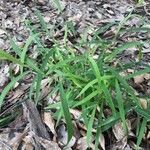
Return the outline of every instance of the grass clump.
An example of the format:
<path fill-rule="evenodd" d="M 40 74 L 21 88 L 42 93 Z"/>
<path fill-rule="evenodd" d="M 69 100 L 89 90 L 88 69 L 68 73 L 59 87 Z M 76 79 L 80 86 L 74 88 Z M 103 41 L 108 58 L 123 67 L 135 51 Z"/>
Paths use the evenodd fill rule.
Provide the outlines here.
<path fill-rule="evenodd" d="M 64 37 L 59 41 L 54 38 L 48 29 L 46 24 L 42 18 L 42 17 L 38 10 L 36 13 L 41 23 L 40 28 L 41 32 L 27 21 L 27 26 L 30 32 L 30 35 L 23 48 L 18 47 L 15 42 L 11 39 L 12 47 L 16 54 L 18 59 L 0 50 L 0 55 L 2 59 L 6 59 L 20 65 L 20 74 L 7 85 L 1 94 L 0 101 L 1 107 L 3 103 L 6 95 L 16 82 L 22 78 L 27 74 L 30 73 L 34 74 L 34 78 L 28 94 L 30 99 L 32 99 L 38 104 L 40 100 L 41 80 L 48 77 L 52 82 L 50 85 L 52 89 L 49 95 L 59 93 L 60 97 L 60 101 L 55 101 L 51 104 L 47 104 L 44 110 L 55 109 L 53 114 L 58 123 L 64 116 L 68 132 L 68 143 L 73 134 L 73 125 L 70 112 L 70 109 L 78 109 L 81 113 L 81 115 L 77 121 L 81 122 L 86 126 L 87 132 L 87 143 L 94 141 L 96 150 L 98 148 L 99 138 L 104 131 L 108 131 L 112 127 L 120 120 L 121 120 L 125 134 L 127 136 L 129 131 L 126 123 L 127 115 L 134 111 L 141 122 L 137 132 L 137 145 L 140 145 L 146 126 L 150 119 L 149 104 L 147 109 L 143 109 L 139 100 L 140 96 L 135 95 L 135 91 L 131 86 L 128 81 L 137 75 L 150 72 L 150 67 L 141 63 L 140 61 L 136 63 L 132 62 L 125 64 L 118 61 L 118 54 L 129 48 L 142 46 L 144 42 L 142 41 L 136 41 L 121 43 L 117 41 L 120 34 L 125 32 L 122 28 L 124 22 L 119 24 L 115 23 L 108 24 L 99 28 L 99 29 L 92 34 L 90 41 L 87 36 L 87 35 L 80 37 L 79 41 L 72 45 L 68 44 L 69 35 L 74 35 L 75 39 L 76 34 L 72 23 L 65 23 Z M 105 39 L 101 36 L 112 26 L 118 27 L 117 34 L 111 39 Z M 28 56 L 28 49 L 34 45 L 38 46 L 37 47 L 38 58 L 34 59 Z M 53 39 L 53 45 L 49 49 L 41 40 L 41 35 Z M 128 68 L 133 69 L 142 64 L 143 70 L 135 70 L 135 73 L 122 76 L 122 75 Z M 135 28 L 126 32 L 132 32 L 136 30 L 141 31 L 140 29 Z M 109 110 L 109 114 L 104 113 L 106 108 Z M 149 100 L 149 96 L 145 98 Z M 93 130 L 97 131 L 94 134 Z"/>

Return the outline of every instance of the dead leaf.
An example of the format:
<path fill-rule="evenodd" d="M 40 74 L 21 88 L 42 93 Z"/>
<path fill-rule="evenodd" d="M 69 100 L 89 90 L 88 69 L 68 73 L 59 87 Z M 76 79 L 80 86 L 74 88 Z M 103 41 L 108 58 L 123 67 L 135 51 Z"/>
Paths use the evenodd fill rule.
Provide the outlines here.
<path fill-rule="evenodd" d="M 9 146 L 10 144 L 13 150 L 18 150 L 18 148 L 22 140 L 22 139 L 25 135 L 25 133 L 15 133 L 15 137 L 13 138 L 9 141 L 8 142 Z"/>
<path fill-rule="evenodd" d="M 112 129 L 115 136 L 118 141 L 119 141 L 125 138 L 127 139 L 126 134 L 123 128 L 123 125 L 121 121 L 120 121 L 114 125 L 113 129 Z M 130 133 L 131 130 L 131 122 L 128 120 L 126 120 L 126 122 L 127 128 Z"/>
<path fill-rule="evenodd" d="M 0 87 L 4 86 L 7 81 L 8 81 L 9 73 L 9 67 L 10 66 L 6 65 L 0 69 Z"/>
<path fill-rule="evenodd" d="M 76 121 L 77 120 L 81 117 L 81 111 L 80 111 L 76 109 L 70 109 L 70 111 Z"/>
<path fill-rule="evenodd" d="M 133 78 L 134 79 L 134 83 L 137 84 L 141 84 L 144 80 L 144 76 L 142 75 L 140 75 Z"/>
<path fill-rule="evenodd" d="M 0 30 L 0 35 L 8 33 L 4 30 L 2 29 L 0 29 Z"/>
<path fill-rule="evenodd" d="M 47 150 L 61 150 L 57 143 L 53 141 L 48 140 L 38 136 L 32 131 L 31 132 L 30 130 L 29 135 L 34 136 L 39 143 Z"/>
<path fill-rule="evenodd" d="M 105 150 L 105 139 L 103 135 L 104 134 L 101 134 L 99 139 L 100 145 L 103 150 Z"/>
<path fill-rule="evenodd" d="M 43 117 L 44 122 L 49 128 L 52 133 L 56 136 L 56 132 L 54 126 L 55 126 L 55 122 L 53 118 L 54 117 L 52 117 L 50 112 L 44 112 Z"/>
<path fill-rule="evenodd" d="M 86 137 L 87 136 L 83 137 L 82 137 L 78 140 L 76 150 L 86 150 L 88 147 Z M 90 148 L 94 150 L 94 144 L 90 143 L 89 146 L 90 144 Z"/>
<path fill-rule="evenodd" d="M 147 73 L 143 75 L 145 79 L 146 80 L 150 80 L 150 74 Z"/>
<path fill-rule="evenodd" d="M 31 138 L 34 138 L 29 135 L 28 135 L 24 137 L 23 140 L 24 141 L 23 145 L 22 150 L 33 150 L 34 148 L 33 144 L 34 145 L 32 142 L 33 139 Z"/>
<path fill-rule="evenodd" d="M 9 133 L 0 133 L 0 150 L 11 150 L 11 148 L 9 144 L 7 143 L 9 139 Z"/>
<path fill-rule="evenodd" d="M 147 107 L 148 103 L 146 99 L 140 98 L 140 103 L 143 109 L 147 109 Z"/>

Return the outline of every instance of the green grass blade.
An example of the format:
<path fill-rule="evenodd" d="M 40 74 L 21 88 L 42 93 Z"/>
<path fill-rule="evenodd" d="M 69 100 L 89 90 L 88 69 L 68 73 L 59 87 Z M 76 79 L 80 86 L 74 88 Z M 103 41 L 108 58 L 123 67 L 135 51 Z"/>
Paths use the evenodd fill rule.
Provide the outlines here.
<path fill-rule="evenodd" d="M 20 65 L 23 66 L 25 65 L 20 61 L 11 55 L 6 52 L 2 50 L 0 50 L 0 60 L 7 60 Z"/>
<path fill-rule="evenodd" d="M 92 68 L 93 71 L 98 81 L 99 87 L 101 85 L 100 81 L 101 83 L 101 77 L 99 69 L 97 65 L 97 64 L 92 57 L 90 57 L 88 58 L 91 64 Z"/>
<path fill-rule="evenodd" d="M 133 14 L 132 16 L 132 10 L 119 24 L 116 32 L 116 36 L 115 37 L 117 36 L 121 29 L 127 21 L 128 20 L 132 17 L 136 15 Z"/>
<path fill-rule="evenodd" d="M 109 90 L 106 86 L 104 82 L 102 82 L 101 85 L 101 87 L 105 96 L 105 98 L 108 104 L 112 110 L 114 116 L 116 116 L 116 110 L 114 105 L 113 100 L 110 93 L 112 92 L 110 91 Z"/>
<path fill-rule="evenodd" d="M 142 70 L 138 71 L 135 72 L 135 73 L 127 75 L 126 77 L 125 75 L 125 79 L 129 80 L 130 79 L 136 76 L 147 73 L 150 73 L 150 66 L 148 69 L 148 67 Z"/>
<path fill-rule="evenodd" d="M 26 61 L 27 67 L 40 74 L 43 74 L 44 76 L 44 72 L 40 69 L 38 68 L 35 61 L 29 58 L 27 58 Z"/>
<path fill-rule="evenodd" d="M 135 107 L 134 109 L 137 113 L 138 114 L 144 118 L 146 118 L 149 122 L 150 120 L 150 110 L 149 109 L 145 110 L 144 110 L 139 107 Z"/>
<path fill-rule="evenodd" d="M 90 119 L 88 123 L 87 134 L 87 144 L 90 145 L 92 136 L 92 130 L 95 116 L 94 118 L 96 110 L 96 108 L 97 107 L 96 105 L 94 109 L 93 107 L 92 115 L 91 113 Z"/>
<path fill-rule="evenodd" d="M 36 81 L 36 77 L 34 77 L 33 81 L 32 79 L 32 84 L 31 84 L 29 92 L 29 97 L 31 101 L 32 97 L 32 96 L 34 92 L 34 88 Z"/>
<path fill-rule="evenodd" d="M 103 101 L 100 107 L 100 111 L 98 117 L 98 123 L 96 131 L 95 140 L 95 150 L 98 150 L 99 140 L 100 137 L 102 133 L 101 126 L 103 119 L 102 121 L 103 109 Z"/>
<path fill-rule="evenodd" d="M 75 104 L 73 107 L 76 107 L 86 103 L 87 102 L 100 93 L 99 92 L 98 90 L 97 90 L 93 92 L 83 99 Z"/>
<path fill-rule="evenodd" d="M 68 28 L 67 23 L 64 27 L 65 33 L 64 31 L 64 35 L 63 42 L 64 40 L 64 45 L 67 46 L 67 40 L 68 32 Z"/>
<path fill-rule="evenodd" d="M 30 35 L 29 38 L 28 38 L 24 47 L 21 54 L 20 59 L 23 64 L 25 63 L 26 54 L 29 46 L 33 41 L 33 39 Z M 23 72 L 23 67 L 21 67 L 21 72 Z"/>
<path fill-rule="evenodd" d="M 140 104 L 138 100 L 138 99 L 134 93 L 134 89 L 133 91 L 132 87 L 130 87 L 126 80 L 125 81 L 124 77 L 120 76 L 120 74 L 113 69 L 111 68 L 109 68 L 112 73 L 116 78 L 117 80 L 118 78 L 118 80 L 121 84 L 126 90 L 126 93 L 127 91 L 129 95 L 130 93 L 132 100 L 133 98 L 134 103 L 138 106 L 140 106 Z"/>
<path fill-rule="evenodd" d="M 56 102 L 58 103 L 50 104 L 46 107 L 45 106 L 46 111 L 48 109 L 56 108 L 60 109 L 61 105 L 61 102 Z"/>
<path fill-rule="evenodd" d="M 127 129 L 125 117 L 125 113 L 124 106 L 123 102 L 122 95 L 118 81 L 116 80 L 115 86 L 116 88 L 116 99 L 118 103 L 118 106 L 120 115 L 123 125 L 123 126 L 125 133 L 127 133 Z"/>
<path fill-rule="evenodd" d="M 134 42 L 128 42 L 117 48 L 107 57 L 106 56 L 105 61 L 110 61 L 114 59 L 118 54 L 129 48 L 135 47 L 141 45 L 142 45 L 142 43 L 138 41 L 139 42 L 136 41 Z"/>
<path fill-rule="evenodd" d="M 36 104 L 37 104 L 40 98 L 40 95 L 41 83 L 43 76 L 42 74 L 37 74 L 36 77 L 36 81 L 35 94 L 35 100 Z"/>
<path fill-rule="evenodd" d="M 20 57 L 22 63 L 26 62 L 25 61 L 26 53 L 30 44 L 33 42 L 33 39 L 30 35 L 26 42 Z"/>
<path fill-rule="evenodd" d="M 144 117 L 143 120 L 141 124 L 141 126 L 138 137 L 137 138 L 137 144 L 136 142 L 137 148 L 136 149 L 138 150 L 140 144 L 144 135 L 145 130 L 147 123 L 147 121 Z"/>
<path fill-rule="evenodd" d="M 95 79 L 93 80 L 86 85 L 77 96 L 76 98 L 80 97 L 81 95 L 87 91 L 87 89 L 90 89 L 88 88 L 93 87 L 93 85 L 97 83 L 97 79 Z"/>
<path fill-rule="evenodd" d="M 103 33 L 104 33 L 111 27 L 117 23 L 114 22 L 110 22 L 112 23 L 108 23 L 108 24 L 97 29 L 94 34 L 94 38 L 98 36 Z"/>
<path fill-rule="evenodd" d="M 127 30 L 122 30 L 121 33 L 124 32 L 136 32 L 134 33 L 138 32 L 136 33 L 143 32 L 150 32 L 150 28 L 146 27 L 139 27 L 141 28 L 136 27 L 138 28 L 134 27 L 133 28 L 125 29 Z"/>
<path fill-rule="evenodd" d="M 58 9 L 59 13 L 61 13 L 63 9 L 61 5 L 60 0 L 53 0 L 54 3 L 56 8 Z"/>
<path fill-rule="evenodd" d="M 36 62 L 33 60 L 27 57 L 23 59 L 26 59 L 25 63 L 27 66 L 25 67 L 27 67 L 34 70 L 35 71 L 42 74 L 44 73 L 36 66 Z M 22 51 L 15 42 L 14 40 L 11 40 L 11 45 L 13 49 L 14 52 L 20 57 L 21 57 Z"/>
<path fill-rule="evenodd" d="M 15 83 L 21 79 L 27 74 L 30 72 L 24 72 L 24 73 L 12 79 L 12 80 L 3 90 L 0 96 L 0 109 L 3 103 L 3 101 L 5 97 L 7 94 L 15 84 Z"/>
<path fill-rule="evenodd" d="M 22 50 L 21 49 L 15 42 L 13 39 L 9 38 L 10 40 L 11 45 L 14 52 L 20 57 L 21 55 Z"/>
<path fill-rule="evenodd" d="M 64 115 L 66 121 L 68 136 L 68 142 L 67 143 L 70 141 L 73 135 L 73 126 L 70 113 L 69 111 L 68 102 L 66 101 L 68 101 L 66 97 L 66 95 L 64 91 L 62 83 L 60 83 L 60 93 L 62 106 Z"/>
<path fill-rule="evenodd" d="M 46 24 L 39 10 L 37 10 L 36 8 L 35 13 L 39 20 L 42 28 L 43 28 L 44 32 L 45 30 L 47 34 L 48 33 L 48 29 Z"/>

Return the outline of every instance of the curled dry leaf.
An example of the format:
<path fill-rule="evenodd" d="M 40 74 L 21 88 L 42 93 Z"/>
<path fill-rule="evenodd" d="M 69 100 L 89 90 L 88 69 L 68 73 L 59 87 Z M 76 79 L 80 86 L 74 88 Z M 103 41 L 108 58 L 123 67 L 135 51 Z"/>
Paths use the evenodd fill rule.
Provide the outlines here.
<path fill-rule="evenodd" d="M 30 133 L 30 135 L 35 137 L 36 141 L 37 141 L 47 150 L 61 150 L 57 143 L 53 141 L 48 140 L 44 138 L 37 136 L 34 132 L 30 131 L 29 135 Z"/>
<path fill-rule="evenodd" d="M 76 138 L 73 136 L 69 142 L 65 147 L 65 150 L 67 150 L 72 149 L 70 148 L 74 146 L 76 142 Z"/>
<path fill-rule="evenodd" d="M 9 67 L 10 66 L 6 65 L 1 69 L 0 70 L 0 88 L 5 85 L 5 84 L 8 80 L 9 74 Z"/>
<path fill-rule="evenodd" d="M 68 132 L 67 134 L 66 128 L 64 124 L 63 124 L 59 126 L 58 133 L 58 138 L 60 145 L 64 146 L 65 144 L 66 146 L 66 148 L 72 148 L 70 147 L 74 146 L 75 142 L 76 142 L 76 138 L 73 136 L 67 145 L 68 137 Z"/>
<path fill-rule="evenodd" d="M 44 123 L 48 126 L 50 130 L 54 135 L 55 136 L 56 136 L 56 132 L 54 127 L 55 125 L 55 123 L 53 118 L 50 113 L 51 112 L 44 112 L 43 117 Z"/>
<path fill-rule="evenodd" d="M 79 119 L 81 115 L 81 111 L 80 111 L 76 109 L 70 109 L 70 111 L 76 121 L 77 120 Z"/>
<path fill-rule="evenodd" d="M 26 133 L 22 132 L 24 133 L 15 133 L 15 137 L 11 139 L 8 143 L 13 149 L 14 150 L 18 150 L 18 148 L 22 140 Z"/>
<path fill-rule="evenodd" d="M 115 124 L 113 128 L 113 132 L 117 140 L 119 141 L 126 137 L 127 139 L 126 135 L 125 131 L 124 131 L 122 122 L 120 120 L 119 122 Z M 126 123 L 129 133 L 131 129 L 131 122 L 128 120 L 126 120 Z"/>
<path fill-rule="evenodd" d="M 100 145 L 103 150 L 105 150 L 105 139 L 103 135 L 104 134 L 101 134 L 99 139 Z"/>
<path fill-rule="evenodd" d="M 150 80 L 150 74 L 146 73 L 142 76 L 144 76 L 145 80 Z"/>
<path fill-rule="evenodd" d="M 10 146 L 7 144 L 6 144 L 9 139 L 9 134 L 7 133 L 1 133 L 0 136 L 0 150 L 9 150 Z"/>
<path fill-rule="evenodd" d="M 119 141 L 109 146 L 109 150 L 125 150 L 128 145 L 127 145 L 127 138 L 125 137 L 121 141 Z M 131 150 L 131 149 L 128 149 Z M 130 147 L 129 148 L 130 148 Z"/>
<path fill-rule="evenodd" d="M 144 80 L 144 76 L 142 75 L 140 75 L 133 78 L 134 79 L 134 83 L 137 84 L 141 84 Z"/>
<path fill-rule="evenodd" d="M 2 29 L 0 29 L 0 35 L 5 34 L 6 34 L 6 31 Z"/>
<path fill-rule="evenodd" d="M 86 136 L 85 137 L 81 137 L 78 141 L 77 143 L 76 150 L 86 150 L 88 147 L 87 143 Z M 90 143 L 90 148 L 93 150 L 94 150 L 94 144 Z"/>
<path fill-rule="evenodd" d="M 32 143 L 32 137 L 29 136 L 31 135 L 27 135 L 23 140 L 24 142 L 22 148 L 22 150 L 33 150 L 34 148 L 33 144 Z"/>
<path fill-rule="evenodd" d="M 143 109 L 147 109 L 147 107 L 148 103 L 146 99 L 140 98 L 140 103 Z"/>

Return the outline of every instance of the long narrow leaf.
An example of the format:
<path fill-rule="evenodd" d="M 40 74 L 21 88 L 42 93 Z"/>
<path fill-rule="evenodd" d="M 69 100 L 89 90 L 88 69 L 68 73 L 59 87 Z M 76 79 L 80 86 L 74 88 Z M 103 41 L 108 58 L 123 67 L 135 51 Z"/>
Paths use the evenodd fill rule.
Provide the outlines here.
<path fill-rule="evenodd" d="M 15 83 L 21 79 L 28 73 L 30 72 L 24 72 L 24 73 L 14 78 L 3 90 L 0 96 L 0 109 L 3 103 L 3 101 L 5 97 L 10 90 L 14 85 Z"/>
<path fill-rule="evenodd" d="M 88 88 L 93 87 L 93 85 L 97 83 L 97 79 L 95 79 L 93 80 L 86 85 L 77 96 L 76 98 L 80 97 L 84 92 L 85 94 L 85 92 Z"/>
<path fill-rule="evenodd" d="M 141 124 L 141 126 L 138 137 L 137 138 L 137 148 L 136 149 L 138 150 L 138 148 L 141 142 L 144 135 L 145 128 L 146 128 L 147 121 L 144 117 L 143 120 Z"/>
<path fill-rule="evenodd" d="M 91 142 L 92 135 L 92 131 L 94 120 L 95 113 L 96 111 L 96 107 L 97 107 L 96 105 L 94 109 L 93 107 L 93 109 L 90 119 L 88 123 L 87 134 L 87 140 L 88 146 Z"/>
<path fill-rule="evenodd" d="M 116 97 L 118 104 L 119 111 L 120 115 L 123 125 L 123 126 L 125 133 L 127 133 L 127 129 L 125 117 L 125 112 L 123 103 L 122 94 L 120 90 L 120 87 L 117 80 L 116 81 L 116 85 L 115 83 L 116 89 Z"/>
<path fill-rule="evenodd" d="M 71 139 L 73 134 L 73 126 L 70 113 L 69 110 L 68 104 L 65 93 L 63 87 L 62 83 L 60 83 L 60 93 L 62 106 L 64 115 L 66 121 L 68 136 L 68 143 Z"/>
<path fill-rule="evenodd" d="M 11 55 L 4 51 L 0 49 L 0 60 L 8 60 L 13 62 L 14 63 L 18 64 L 22 66 L 24 66 L 24 64 L 20 61 Z"/>
<path fill-rule="evenodd" d="M 99 92 L 98 90 L 97 90 L 93 92 L 83 99 L 75 104 L 73 107 L 76 107 L 86 103 L 87 102 L 100 93 Z"/>

